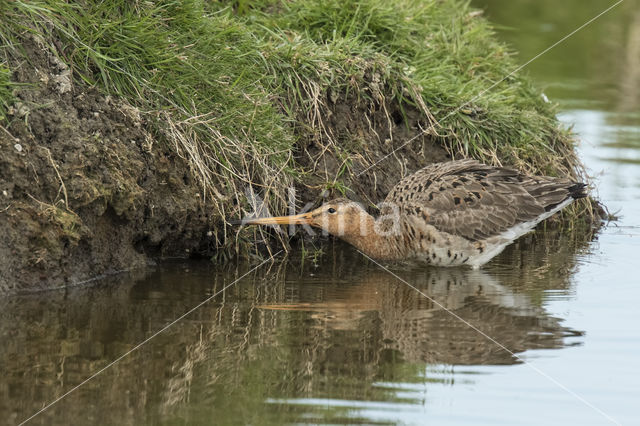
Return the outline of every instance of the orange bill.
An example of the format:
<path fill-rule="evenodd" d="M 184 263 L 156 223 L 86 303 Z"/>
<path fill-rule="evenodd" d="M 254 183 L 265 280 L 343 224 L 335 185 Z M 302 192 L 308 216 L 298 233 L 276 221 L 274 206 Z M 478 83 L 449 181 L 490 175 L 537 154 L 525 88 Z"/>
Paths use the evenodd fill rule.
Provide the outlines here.
<path fill-rule="evenodd" d="M 268 217 L 262 218 L 254 218 L 244 219 L 241 221 L 234 221 L 234 223 L 239 224 L 246 224 L 250 225 L 254 224 L 259 225 L 286 225 L 305 224 L 312 225 L 312 218 L 311 213 L 303 213 L 303 214 L 287 216 Z"/>

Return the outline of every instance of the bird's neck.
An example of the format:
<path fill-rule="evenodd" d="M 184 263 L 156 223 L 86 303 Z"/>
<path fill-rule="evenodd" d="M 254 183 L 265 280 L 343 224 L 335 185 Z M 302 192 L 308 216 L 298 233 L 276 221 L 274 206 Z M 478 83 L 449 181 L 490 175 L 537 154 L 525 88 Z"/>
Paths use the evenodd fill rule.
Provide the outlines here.
<path fill-rule="evenodd" d="M 364 220 L 361 226 L 360 232 L 343 235 L 340 238 L 352 245 L 367 255 L 377 260 L 399 260 L 404 257 L 403 246 L 401 243 L 402 236 L 392 232 L 385 232 L 384 227 L 380 226 L 372 216 L 367 215 Z"/>

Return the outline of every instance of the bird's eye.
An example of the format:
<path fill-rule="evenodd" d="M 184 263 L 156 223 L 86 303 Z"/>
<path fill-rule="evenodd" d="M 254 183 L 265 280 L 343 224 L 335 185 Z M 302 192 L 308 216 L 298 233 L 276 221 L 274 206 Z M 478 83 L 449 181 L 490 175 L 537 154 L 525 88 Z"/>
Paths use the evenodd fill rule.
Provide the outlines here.
<path fill-rule="evenodd" d="M 330 208 L 326 211 L 331 214 L 336 213 L 336 210 L 334 208 Z"/>

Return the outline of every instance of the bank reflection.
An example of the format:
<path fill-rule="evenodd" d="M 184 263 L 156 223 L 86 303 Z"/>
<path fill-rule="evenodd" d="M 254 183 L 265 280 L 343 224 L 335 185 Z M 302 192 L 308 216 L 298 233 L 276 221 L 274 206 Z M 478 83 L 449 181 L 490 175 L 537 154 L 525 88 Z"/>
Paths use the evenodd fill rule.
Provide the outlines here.
<path fill-rule="evenodd" d="M 577 246 L 552 260 L 527 258 L 522 252 L 536 253 L 540 244 L 533 240 L 505 253 L 493 271 L 395 266 L 393 271 L 416 288 L 412 288 L 374 264 L 366 264 L 358 253 L 339 243 L 325 255 L 319 268 L 295 258 L 254 272 L 35 419 L 34 424 L 72 424 L 109 418 L 109 424 L 134 424 L 164 422 L 201 423 L 220 415 L 245 423 L 297 421 L 315 411 L 318 422 L 328 415 L 326 405 L 311 408 L 287 403 L 264 402 L 307 398 L 423 405 L 424 394 L 398 393 L 396 387 L 379 384 L 454 383 L 455 372 L 431 375 L 429 367 L 446 365 L 503 365 L 521 362 L 509 352 L 518 354 L 531 349 L 556 349 L 582 342 L 581 332 L 567 327 L 546 312 L 541 302 L 544 289 L 529 286 L 523 277 L 546 266 L 549 276 L 544 288 L 568 289 Z M 5 343 L 0 348 L 0 415 L 14 423 L 24 419 L 205 299 L 242 275 L 247 267 L 222 272 L 205 263 L 161 267 L 152 272 L 85 289 L 3 300 L 0 312 L 0 335 Z M 328 414 L 332 421 L 355 421 L 348 407 L 337 407 Z M 470 324 L 507 348 L 509 353 L 476 330 Z"/>

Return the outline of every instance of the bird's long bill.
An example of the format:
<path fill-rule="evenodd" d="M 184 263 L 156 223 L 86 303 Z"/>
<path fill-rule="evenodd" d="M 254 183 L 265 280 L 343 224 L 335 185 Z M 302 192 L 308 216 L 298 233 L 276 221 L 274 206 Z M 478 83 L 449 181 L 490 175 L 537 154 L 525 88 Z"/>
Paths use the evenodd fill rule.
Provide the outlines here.
<path fill-rule="evenodd" d="M 287 216 L 268 217 L 264 218 L 256 218 L 246 219 L 242 220 L 242 224 L 249 224 L 272 225 L 305 225 L 303 224 L 311 225 L 313 224 L 312 217 L 310 213 L 303 213 L 303 214 Z"/>

